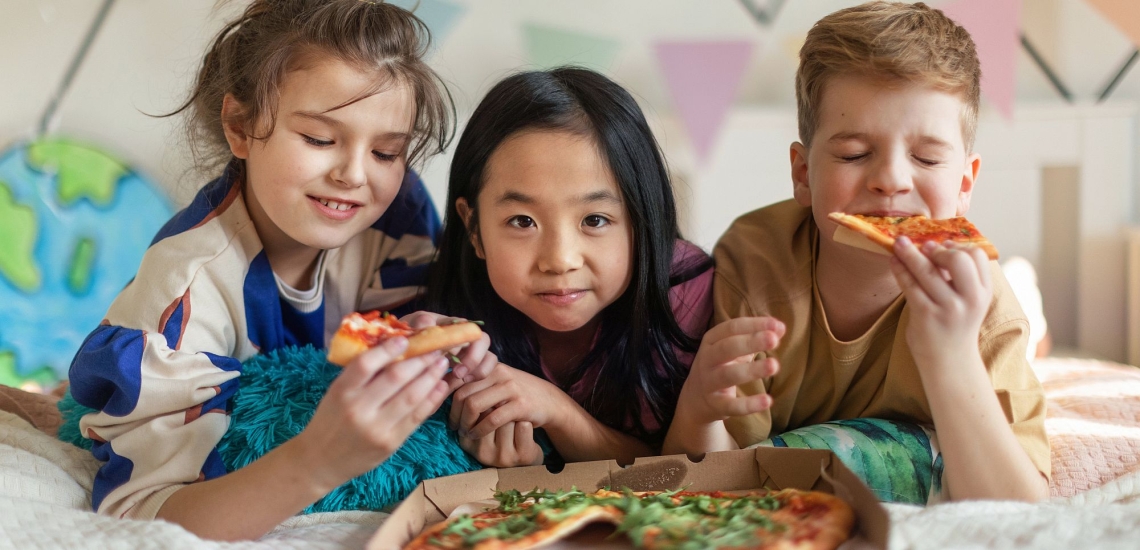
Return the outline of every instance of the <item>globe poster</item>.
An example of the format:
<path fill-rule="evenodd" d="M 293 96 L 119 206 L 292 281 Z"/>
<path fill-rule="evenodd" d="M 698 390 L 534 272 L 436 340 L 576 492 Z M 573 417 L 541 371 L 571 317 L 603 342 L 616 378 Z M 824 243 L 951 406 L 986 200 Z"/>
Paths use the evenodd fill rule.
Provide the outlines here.
<path fill-rule="evenodd" d="M 0 384 L 39 390 L 66 378 L 71 359 L 86 335 L 102 321 L 104 314 L 118 292 L 131 280 L 151 239 L 172 213 L 170 204 L 159 188 L 129 166 L 98 148 L 58 137 L 15 145 L 0 152 Z"/>

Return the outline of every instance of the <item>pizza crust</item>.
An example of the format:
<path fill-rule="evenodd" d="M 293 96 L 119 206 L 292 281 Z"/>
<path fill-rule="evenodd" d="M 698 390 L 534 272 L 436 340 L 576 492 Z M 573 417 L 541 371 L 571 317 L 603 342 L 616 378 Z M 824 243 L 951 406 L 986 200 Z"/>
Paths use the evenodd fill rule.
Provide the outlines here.
<path fill-rule="evenodd" d="M 834 233 L 833 240 L 838 243 L 847 245 L 881 255 L 890 256 L 893 254 L 891 249 L 885 248 L 881 245 L 877 244 L 861 233 L 856 232 L 843 225 L 839 225 Z"/>

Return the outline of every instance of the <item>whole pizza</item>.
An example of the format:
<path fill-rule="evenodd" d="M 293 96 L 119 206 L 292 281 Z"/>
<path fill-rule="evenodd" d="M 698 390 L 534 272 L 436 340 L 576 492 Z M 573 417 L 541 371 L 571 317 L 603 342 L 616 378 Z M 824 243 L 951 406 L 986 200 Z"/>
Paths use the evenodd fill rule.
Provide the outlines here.
<path fill-rule="evenodd" d="M 586 492 L 573 489 L 569 491 L 496 492 L 497 507 L 479 513 L 459 515 L 427 529 L 405 546 L 403 550 L 450 549 L 498 550 L 519 550 L 537 548 L 565 538 L 591 522 L 606 522 L 616 526 L 615 536 L 625 535 L 635 547 L 655 550 L 705 548 L 816 550 L 833 549 L 851 537 L 854 523 L 854 513 L 847 503 L 828 493 L 790 489 L 778 491 L 759 490 L 741 493 L 690 491 L 665 491 L 635 492 L 628 489 Z"/>

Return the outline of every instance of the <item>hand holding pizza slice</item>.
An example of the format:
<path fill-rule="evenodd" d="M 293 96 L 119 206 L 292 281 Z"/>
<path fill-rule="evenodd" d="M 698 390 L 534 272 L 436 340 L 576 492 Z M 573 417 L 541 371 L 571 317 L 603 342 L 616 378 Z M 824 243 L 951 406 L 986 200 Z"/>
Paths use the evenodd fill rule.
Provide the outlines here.
<path fill-rule="evenodd" d="M 984 251 L 989 259 L 996 260 L 999 256 L 998 251 L 991 241 L 982 235 L 973 224 L 963 217 L 944 219 L 931 219 L 921 215 L 897 217 L 885 217 L 856 215 L 834 212 L 827 217 L 839 225 L 834 235 L 834 241 L 881 254 L 892 255 L 895 241 L 898 237 L 906 237 L 919 247 L 928 242 L 942 243 L 949 241 L 965 246 L 977 247 Z"/>
<path fill-rule="evenodd" d="M 403 354 L 395 359 L 396 361 L 475 342 L 481 338 L 483 334 L 477 323 L 466 321 L 439 326 L 429 326 L 419 329 L 415 329 L 386 312 L 373 311 L 362 314 L 354 312 L 346 316 L 330 342 L 328 350 L 328 361 L 341 366 L 345 366 L 362 353 L 390 338 L 401 336 L 408 338 L 408 346 Z"/>

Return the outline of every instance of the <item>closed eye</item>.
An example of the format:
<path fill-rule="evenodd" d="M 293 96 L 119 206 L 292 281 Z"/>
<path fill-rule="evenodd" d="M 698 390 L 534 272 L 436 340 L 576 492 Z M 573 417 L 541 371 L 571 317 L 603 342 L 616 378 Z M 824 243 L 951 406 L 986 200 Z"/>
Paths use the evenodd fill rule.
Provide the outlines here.
<path fill-rule="evenodd" d="M 302 138 L 308 143 L 315 146 L 320 147 L 331 146 L 334 142 L 330 140 L 322 140 L 305 134 L 301 134 Z"/>
<path fill-rule="evenodd" d="M 399 158 L 400 154 L 389 154 L 378 151 L 372 151 L 373 155 L 378 159 L 386 162 L 390 162 Z"/>
<path fill-rule="evenodd" d="M 927 166 L 935 166 L 941 164 L 941 161 L 935 160 L 914 156 L 913 158 L 920 163 Z"/>
<path fill-rule="evenodd" d="M 839 156 L 840 159 L 846 162 L 854 162 L 862 159 L 868 156 L 868 153 L 858 153 L 860 154 L 851 155 Z"/>

